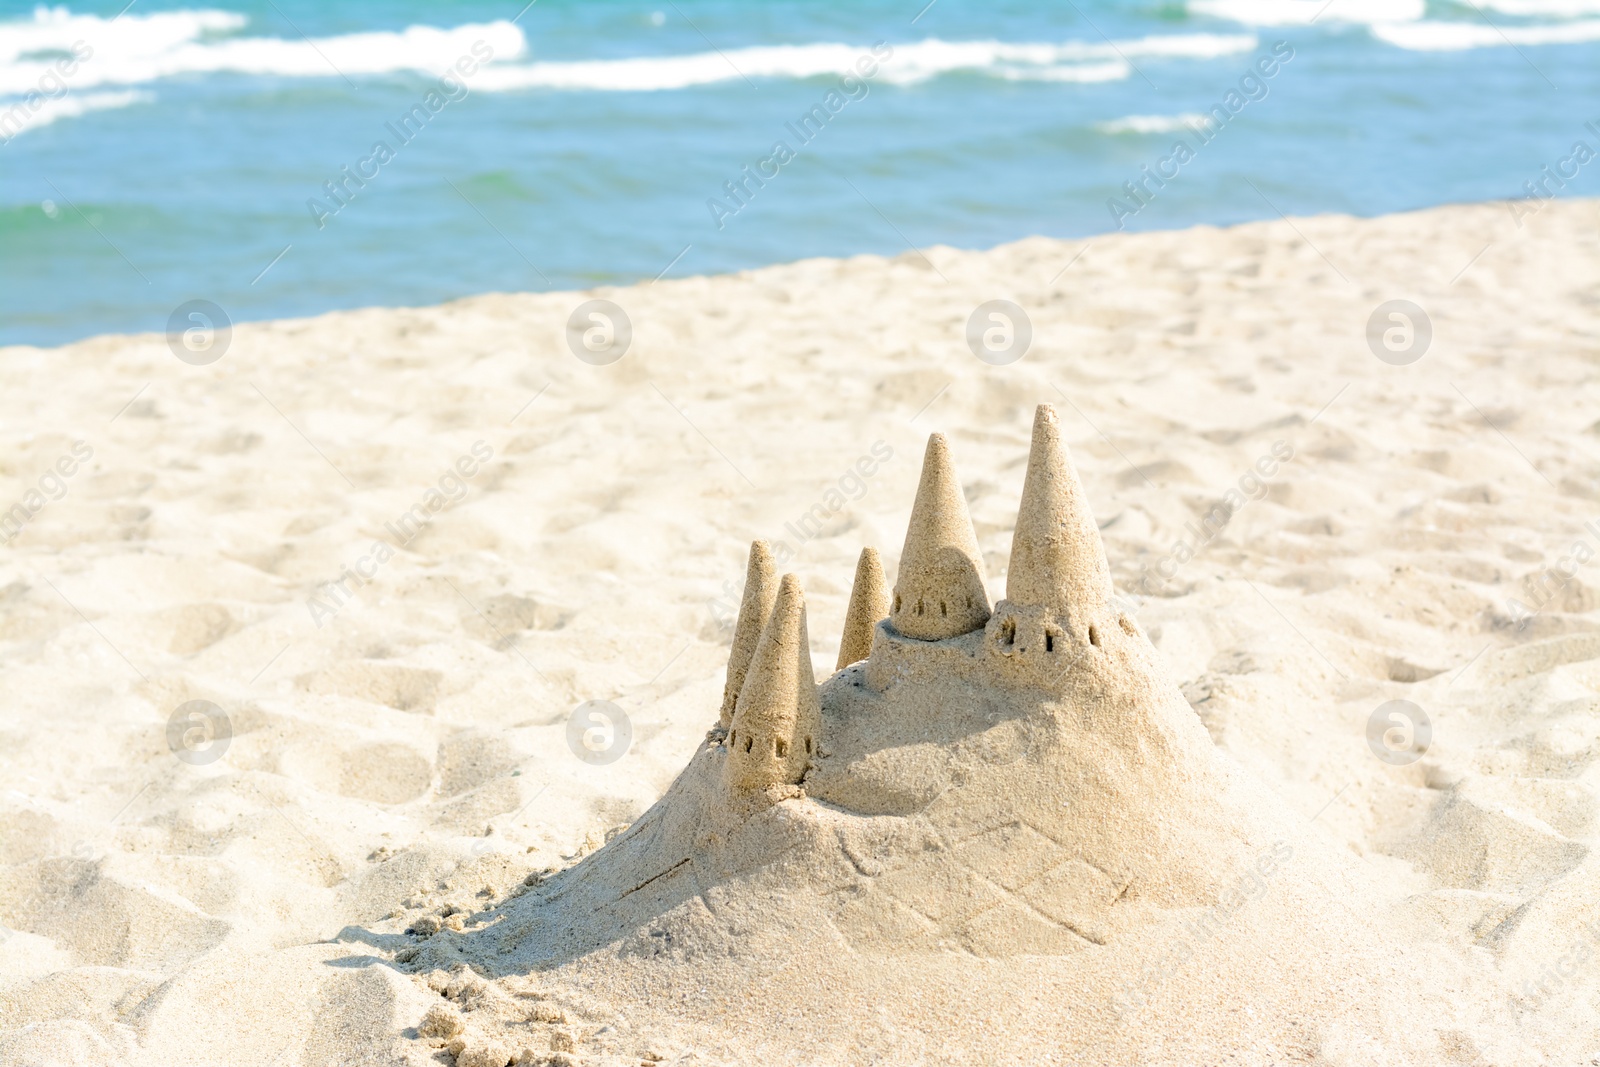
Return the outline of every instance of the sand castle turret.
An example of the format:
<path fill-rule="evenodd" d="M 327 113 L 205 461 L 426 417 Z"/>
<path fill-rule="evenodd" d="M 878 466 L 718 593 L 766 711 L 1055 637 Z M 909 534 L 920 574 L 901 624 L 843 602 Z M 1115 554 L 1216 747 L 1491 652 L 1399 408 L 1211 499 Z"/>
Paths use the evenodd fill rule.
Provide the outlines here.
<path fill-rule="evenodd" d="M 730 728 L 736 704 L 745 680 L 748 668 L 772 611 L 778 588 L 776 571 L 769 545 L 763 539 L 752 542 L 748 558 L 746 580 L 732 644 L 718 726 L 724 733 Z"/>
<path fill-rule="evenodd" d="M 990 616 L 979 548 L 965 500 L 951 464 L 947 442 L 942 434 L 934 433 L 929 438 L 916 497 L 900 561 L 891 609 L 891 625 L 901 635 L 922 640 L 940 640 L 968 633 L 983 626 Z"/>
<path fill-rule="evenodd" d="M 867 547 L 861 551 L 856 570 L 836 667 L 836 671 L 864 659 L 870 654 L 875 625 L 889 616 L 891 604 L 881 560 L 875 548 Z"/>
<path fill-rule="evenodd" d="M 1007 654 L 1057 651 L 1058 640 L 1095 644 L 1095 622 L 1109 611 L 1113 588 L 1104 548 L 1085 493 L 1062 442 L 1057 414 L 1052 404 L 1040 404 L 1035 412 L 1029 461 L 1010 555 L 1006 598 L 998 606 L 988 628 L 997 648 Z"/>
<path fill-rule="evenodd" d="M 821 731 L 821 708 L 811 662 L 803 592 L 795 575 L 786 573 L 781 581 L 772 611 L 751 661 L 738 699 L 727 741 L 726 779 L 731 788 L 755 792 L 771 785 L 798 784 L 816 755 Z"/>
<path fill-rule="evenodd" d="M 1013 538 L 1005 598 L 1015 603 L 1044 605 L 1062 611 L 1105 608 L 1111 597 L 1111 578 L 1104 548 L 1084 490 L 1062 442 L 1058 417 L 1052 404 L 1040 404 L 1035 412 L 1029 461 Z"/>

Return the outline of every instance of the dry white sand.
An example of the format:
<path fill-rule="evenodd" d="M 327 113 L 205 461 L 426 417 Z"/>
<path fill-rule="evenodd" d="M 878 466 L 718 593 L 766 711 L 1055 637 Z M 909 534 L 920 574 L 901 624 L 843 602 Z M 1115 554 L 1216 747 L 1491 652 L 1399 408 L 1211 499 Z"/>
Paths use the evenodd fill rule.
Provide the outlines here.
<path fill-rule="evenodd" d="M 1600 459 L 1592 368 L 1600 358 L 1600 208 L 1573 200 L 1516 224 L 1503 204 L 1365 220 L 1338 218 L 819 262 L 599 292 L 628 310 L 634 340 L 619 363 L 590 367 L 567 351 L 565 320 L 587 294 L 493 295 L 423 310 L 372 310 L 236 328 L 224 358 L 204 368 L 178 362 L 160 336 L 99 338 L 55 350 L 1 349 L 0 508 L 35 512 L 1 557 L 0 1064 L 413 1064 L 458 1062 L 691 1063 L 1225 1062 L 1571 1064 L 1600 1055 L 1600 861 L 1592 852 L 1600 738 Z M 914 912 L 903 926 L 844 926 L 801 888 L 822 876 L 775 866 L 745 881 L 724 922 L 647 906 L 613 934 L 550 899 L 577 871 L 513 897 L 530 872 L 565 868 L 645 812 L 694 758 L 717 719 L 749 541 L 764 537 L 804 586 L 817 680 L 834 666 L 859 549 L 876 546 L 892 583 L 928 432 L 948 435 L 995 604 L 1002 599 L 1035 404 L 1053 402 L 1102 533 L 1120 602 L 1160 653 L 1151 669 L 1182 689 L 1210 764 L 1174 785 L 1153 779 L 1092 832 L 1200 842 L 1179 857 L 1152 847 L 1154 893 L 1063 941 L 1024 937 L 1003 893 L 990 926 L 940 910 L 971 894 L 937 862 L 923 875 L 856 869 Z M 1028 309 L 1034 342 L 1020 363 L 981 364 L 962 336 L 974 306 L 1000 297 Z M 1374 308 L 1399 298 L 1427 309 L 1433 343 L 1411 366 L 1380 362 L 1365 337 Z M 936 776 L 952 748 L 991 769 L 1008 765 L 1003 735 L 952 720 L 885 780 Z M 1369 719 L 1388 700 L 1410 700 L 1428 715 L 1432 741 L 1418 762 L 1389 765 L 1369 746 Z M 610 700 L 629 717 L 628 749 L 611 763 L 581 760 L 568 744 L 575 707 Z M 225 751 L 177 709 L 199 699 L 226 715 Z M 1003 843 L 1002 885 L 1032 839 L 1020 829 Z M 623 867 L 638 830 L 590 861 Z M 444 499 L 415 538 L 394 532 Z"/>

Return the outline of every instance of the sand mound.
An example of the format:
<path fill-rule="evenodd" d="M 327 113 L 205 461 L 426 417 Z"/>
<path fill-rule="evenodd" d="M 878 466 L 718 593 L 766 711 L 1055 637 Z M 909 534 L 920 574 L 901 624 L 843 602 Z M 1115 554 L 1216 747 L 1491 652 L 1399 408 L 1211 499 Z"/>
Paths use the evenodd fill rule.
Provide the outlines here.
<path fill-rule="evenodd" d="M 1004 598 L 990 611 L 971 521 L 942 435 L 930 439 L 892 601 L 870 561 L 859 568 L 851 604 L 890 604 L 872 630 L 870 654 L 814 685 L 802 592 L 793 574 L 774 585 L 768 547 L 757 542 L 727 677 L 735 704 L 662 799 L 607 846 L 503 907 L 482 930 L 410 952 L 410 966 L 447 975 L 462 964 L 493 980 L 477 998 L 461 1062 L 488 1062 L 522 1042 L 533 1056 L 549 1045 L 519 993 L 602 1013 L 611 1025 L 584 1054 L 645 1053 L 675 1046 L 741 1062 L 861 1063 L 865 1049 L 900 1062 L 1037 1062 L 1044 1048 L 1075 1062 L 1165 1062 L 1306 1060 L 1348 1048 L 1405 1056 L 1382 1006 L 1421 999 L 1405 990 L 1419 965 L 1387 929 L 1364 918 L 1362 881 L 1218 751 L 1132 617 L 1115 602 L 1100 536 L 1049 405 L 1039 407 Z M 1198 954 L 1210 962 L 1179 986 L 1166 973 Z M 1181 1029 L 1182 1055 L 1167 1050 Z"/>

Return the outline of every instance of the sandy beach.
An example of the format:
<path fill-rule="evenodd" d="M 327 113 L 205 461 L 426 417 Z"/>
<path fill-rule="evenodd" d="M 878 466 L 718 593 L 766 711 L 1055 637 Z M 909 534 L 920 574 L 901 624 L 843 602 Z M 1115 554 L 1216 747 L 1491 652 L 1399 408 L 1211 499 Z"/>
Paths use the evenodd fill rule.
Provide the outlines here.
<path fill-rule="evenodd" d="M 432 308 L 373 309 L 234 326 L 219 359 L 180 361 L 163 335 L 103 336 L 54 349 L 0 348 L 0 693 L 0 1066 L 428 1064 L 1059 1063 L 1578 1064 L 1600 1055 L 1600 860 L 1592 855 L 1600 778 L 1600 422 L 1600 201 L 1572 199 L 1516 211 L 1499 202 L 1364 219 L 1339 216 L 829 260 L 583 292 L 487 294 Z M 732 943 L 639 958 L 625 930 L 549 970 L 520 970 L 510 915 L 650 809 L 694 760 L 717 723 L 751 541 L 762 538 L 803 587 L 815 681 L 833 676 L 860 549 L 875 548 L 893 585 L 929 434 L 945 434 L 976 535 L 990 602 L 1002 600 L 1037 404 L 1052 404 L 1103 541 L 1117 600 L 1205 731 L 1230 798 L 1263 822 L 1232 853 L 1291 873 L 1243 882 L 1233 858 L 1161 905 L 1174 923 L 1231 894 L 1244 902 L 1176 957 L 1171 926 L 1112 923 L 1068 954 L 1006 938 L 832 943 L 773 908 L 749 934 L 773 993 L 751 1004 L 722 988 L 745 950 Z M 966 340 L 974 308 L 1001 299 L 1025 309 L 1032 339 L 1015 363 L 981 362 Z M 632 329 L 621 357 L 600 366 L 574 356 L 568 319 L 591 299 L 621 307 Z M 1405 731 L 1420 757 L 1395 756 L 1388 730 Z M 1151 809 L 1151 826 L 1211 815 Z"/>

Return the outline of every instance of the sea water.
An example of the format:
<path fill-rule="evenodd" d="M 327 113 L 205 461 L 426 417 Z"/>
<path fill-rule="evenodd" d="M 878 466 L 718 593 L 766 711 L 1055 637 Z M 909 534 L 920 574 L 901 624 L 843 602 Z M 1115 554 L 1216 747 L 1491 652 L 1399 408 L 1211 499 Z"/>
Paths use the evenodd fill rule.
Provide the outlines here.
<path fill-rule="evenodd" d="M 1034 234 L 1070 237 L 1331 212 L 1370 215 L 1459 201 L 1507 199 L 1507 232 L 1543 198 L 1600 191 L 1600 0 L 1189 0 L 1017 2 L 989 0 L 638 0 L 393 0 L 222 0 L 215 8 L 155 0 L 82 0 L 62 8 L 0 4 L 0 343 L 57 343 L 105 331 L 162 330 L 179 303 L 209 299 L 236 322 L 371 305 L 425 305 L 483 291 L 567 289 L 741 269 L 810 257 L 900 253 L 936 244 L 978 248 Z"/>

